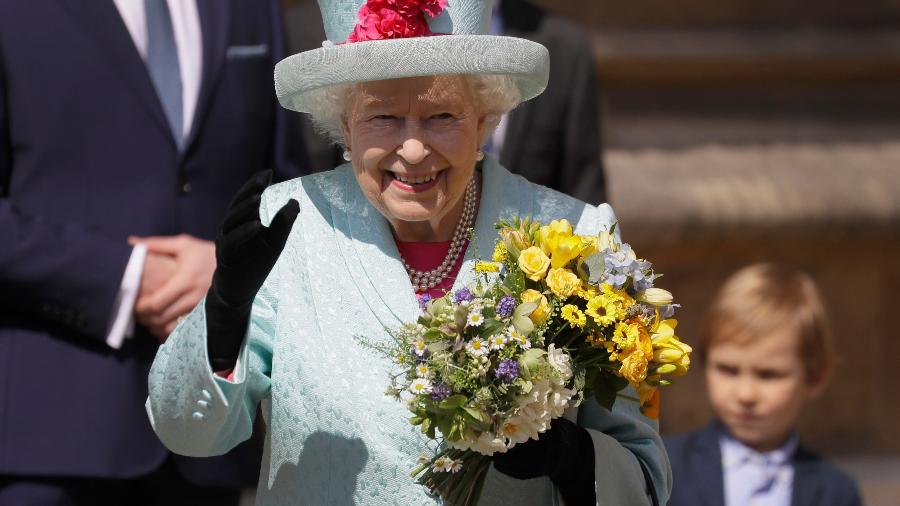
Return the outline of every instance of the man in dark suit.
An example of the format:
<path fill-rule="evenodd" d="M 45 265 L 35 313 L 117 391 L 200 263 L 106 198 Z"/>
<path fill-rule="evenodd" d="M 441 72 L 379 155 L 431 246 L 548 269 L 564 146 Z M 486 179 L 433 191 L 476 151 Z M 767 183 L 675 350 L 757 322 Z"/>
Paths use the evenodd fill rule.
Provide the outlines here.
<path fill-rule="evenodd" d="M 88 2 L 0 0 L 0 505 L 59 504 L 237 504 L 240 482 L 239 463 L 235 458 L 212 459 L 209 463 L 171 457 L 153 434 L 144 409 L 149 366 L 159 343 L 208 288 L 215 262 L 212 240 L 232 194 L 255 172 L 273 167 L 279 180 L 300 175 L 306 157 L 298 137 L 289 136 L 288 119 L 274 99 L 271 68 L 283 55 L 283 35 L 277 2 L 202 0 L 174 2 L 159 1 L 93 0 Z M 139 324 L 129 333 L 132 316 Z"/>
<path fill-rule="evenodd" d="M 607 201 L 606 188 L 602 162 L 597 86 L 590 38 L 586 33 L 564 19 L 548 14 L 525 0 L 503 0 L 495 14 L 495 32 L 534 40 L 548 48 L 551 62 L 549 83 L 544 93 L 512 110 L 493 137 L 493 148 L 499 152 L 501 164 L 532 181 L 563 192 L 590 203 L 598 204 Z"/>
<path fill-rule="evenodd" d="M 719 441 L 726 432 L 721 422 L 715 421 L 700 430 L 681 435 L 665 437 L 664 440 L 674 475 L 674 483 L 668 506 L 722 506 L 726 505 L 723 474 L 723 459 Z M 857 506 L 861 504 L 856 484 L 844 473 L 801 446 L 797 447 L 787 458 L 793 467 L 793 478 L 790 505 L 795 506 Z"/>

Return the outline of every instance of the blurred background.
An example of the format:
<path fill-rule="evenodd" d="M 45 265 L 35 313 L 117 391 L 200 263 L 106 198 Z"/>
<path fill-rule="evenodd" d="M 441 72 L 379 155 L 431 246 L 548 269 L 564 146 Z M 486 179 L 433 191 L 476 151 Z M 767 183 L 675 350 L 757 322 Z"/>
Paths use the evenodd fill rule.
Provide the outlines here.
<path fill-rule="evenodd" d="M 609 200 L 618 213 L 625 239 L 666 275 L 659 284 L 673 291 L 684 309 L 678 314 L 680 337 L 690 343 L 714 291 L 729 274 L 751 261 L 781 261 L 809 272 L 819 284 L 832 319 L 840 365 L 825 396 L 808 410 L 800 428 L 801 439 L 858 478 L 868 505 L 900 505 L 900 409 L 895 392 L 900 385 L 900 341 L 894 316 L 900 315 L 900 87 L 900 2 L 888 0 L 680 0 L 586 1 L 556 0 L 536 2 L 590 31 L 600 89 L 602 135 Z M 663 394 L 662 431 L 669 433 L 700 428 L 711 416 L 699 366 Z"/>
<path fill-rule="evenodd" d="M 867 505 L 900 505 L 900 409 L 895 392 L 900 385 L 900 341 L 894 316 L 900 315 L 900 0 L 682 0 L 675 2 L 660 0 L 533 0 L 536 4 L 582 29 L 591 41 L 598 84 L 600 134 L 607 198 L 617 212 L 626 240 L 666 275 L 659 285 L 671 290 L 684 308 L 678 313 L 680 337 L 689 343 L 696 337 L 699 321 L 715 290 L 734 270 L 756 261 L 778 261 L 806 270 L 819 284 L 832 319 L 839 364 L 827 394 L 808 409 L 800 427 L 801 439 L 859 480 Z M 662 432 L 675 433 L 702 427 L 712 415 L 705 393 L 702 370 L 698 363 L 693 372 L 663 393 Z M 285 1 L 288 36 L 292 52 L 319 46 L 324 38 L 314 0 Z M 308 132 L 313 153 L 327 165 L 335 153 Z"/>

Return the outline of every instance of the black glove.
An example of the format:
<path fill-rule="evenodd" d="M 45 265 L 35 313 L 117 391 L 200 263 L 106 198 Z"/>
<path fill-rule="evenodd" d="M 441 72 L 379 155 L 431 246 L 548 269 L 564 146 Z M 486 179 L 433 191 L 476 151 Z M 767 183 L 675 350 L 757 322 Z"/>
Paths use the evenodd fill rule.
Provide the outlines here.
<path fill-rule="evenodd" d="M 230 203 L 215 243 L 217 265 L 205 303 L 209 359 L 214 370 L 227 370 L 234 366 L 242 342 L 248 327 L 253 299 L 272 269 L 283 249 L 299 210 L 299 203 L 293 198 L 281 208 L 273 218 L 269 227 L 262 226 L 259 216 L 259 208 L 263 191 L 272 182 L 272 170 L 267 170 L 256 174 L 240 189 Z"/>
<path fill-rule="evenodd" d="M 519 479 L 529 479 L 547 475 L 556 484 L 568 506 L 595 505 L 596 501 L 594 486 L 594 452 L 592 439 L 587 430 L 565 418 L 558 418 L 553 420 L 549 429 L 540 435 L 538 440 L 531 440 L 516 445 L 505 453 L 497 453 L 493 455 L 493 462 L 496 469 L 506 475 Z"/>

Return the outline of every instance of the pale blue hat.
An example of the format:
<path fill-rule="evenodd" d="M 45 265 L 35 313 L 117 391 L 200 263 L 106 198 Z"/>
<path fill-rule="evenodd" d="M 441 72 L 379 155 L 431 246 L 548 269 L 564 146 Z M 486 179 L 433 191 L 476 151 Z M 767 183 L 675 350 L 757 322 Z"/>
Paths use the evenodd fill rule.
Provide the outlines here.
<path fill-rule="evenodd" d="M 356 26 L 360 9 L 368 0 L 318 0 L 328 38 L 320 48 L 296 54 L 281 61 L 275 66 L 275 88 L 278 99 L 285 108 L 301 112 L 309 112 L 307 103 L 314 99 L 309 92 L 328 86 L 409 77 L 456 74 L 501 74 L 510 76 L 517 85 L 523 101 L 537 96 L 546 88 L 549 72 L 549 55 L 547 49 L 539 43 L 519 38 L 489 35 L 493 0 L 447 0 L 445 9 L 435 18 L 424 16 L 429 28 L 435 35 L 352 42 L 346 42 Z"/>

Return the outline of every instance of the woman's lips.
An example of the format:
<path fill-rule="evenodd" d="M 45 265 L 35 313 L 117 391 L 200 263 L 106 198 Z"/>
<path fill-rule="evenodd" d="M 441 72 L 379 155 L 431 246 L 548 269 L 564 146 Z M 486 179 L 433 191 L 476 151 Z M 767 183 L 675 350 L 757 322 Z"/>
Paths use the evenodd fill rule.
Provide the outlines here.
<path fill-rule="evenodd" d="M 384 176 L 390 179 L 389 184 L 398 190 L 409 193 L 422 193 L 427 191 L 436 186 L 442 179 L 445 171 L 440 171 L 430 181 L 417 184 L 400 181 L 392 172 L 387 172 Z M 403 178 L 406 179 L 413 179 L 411 178 Z"/>

